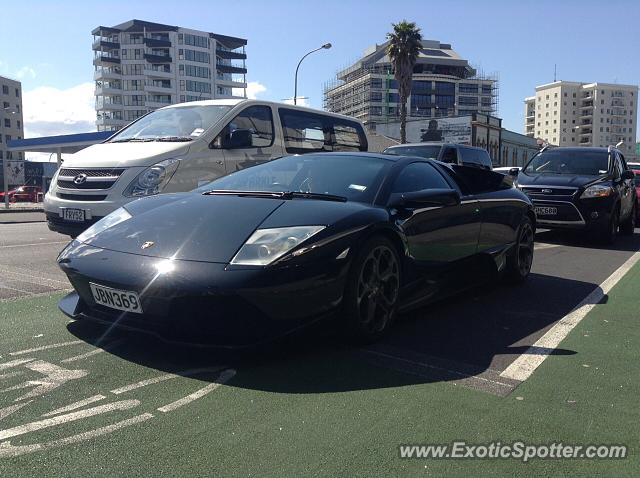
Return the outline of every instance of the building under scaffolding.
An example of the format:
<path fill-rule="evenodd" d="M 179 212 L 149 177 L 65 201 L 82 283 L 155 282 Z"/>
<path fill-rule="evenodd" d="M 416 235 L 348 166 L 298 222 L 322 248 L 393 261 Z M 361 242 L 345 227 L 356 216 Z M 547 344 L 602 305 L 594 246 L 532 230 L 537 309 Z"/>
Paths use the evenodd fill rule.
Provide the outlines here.
<path fill-rule="evenodd" d="M 411 94 L 408 100 L 407 109 L 409 118 L 431 118 L 467 115 L 478 113 L 495 115 L 498 109 L 498 80 L 496 76 L 485 75 L 472 67 L 452 49 L 451 45 L 432 40 L 424 40 L 414 70 Z M 375 124 L 397 120 L 400 112 L 398 86 L 393 74 L 392 65 L 387 53 L 388 42 L 381 45 L 376 45 L 366 50 L 364 56 L 352 65 L 338 72 L 335 79 L 324 85 L 324 108 L 329 111 L 356 117 L 372 128 Z"/>

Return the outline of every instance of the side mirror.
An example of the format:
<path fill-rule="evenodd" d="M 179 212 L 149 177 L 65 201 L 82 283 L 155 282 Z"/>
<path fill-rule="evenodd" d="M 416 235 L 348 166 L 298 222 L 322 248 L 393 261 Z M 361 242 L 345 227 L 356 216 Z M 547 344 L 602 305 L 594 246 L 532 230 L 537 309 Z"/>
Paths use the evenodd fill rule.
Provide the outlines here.
<path fill-rule="evenodd" d="M 517 177 L 519 174 L 519 168 L 511 168 L 508 173 L 508 175 L 515 177 Z"/>
<path fill-rule="evenodd" d="M 635 178 L 635 174 L 633 171 L 629 170 L 626 170 L 622 172 L 621 177 L 622 180 L 631 180 Z"/>
<path fill-rule="evenodd" d="M 431 207 L 441 207 L 454 206 L 460 204 L 461 200 L 460 195 L 457 191 L 450 189 L 427 189 L 418 191 L 403 193 L 395 193 L 391 195 L 388 206 L 396 208 L 417 209 Z"/>
<path fill-rule="evenodd" d="M 253 134 L 251 130 L 247 129 L 235 129 L 230 135 L 224 146 L 228 149 L 236 149 L 247 148 L 252 147 L 252 140 Z"/>

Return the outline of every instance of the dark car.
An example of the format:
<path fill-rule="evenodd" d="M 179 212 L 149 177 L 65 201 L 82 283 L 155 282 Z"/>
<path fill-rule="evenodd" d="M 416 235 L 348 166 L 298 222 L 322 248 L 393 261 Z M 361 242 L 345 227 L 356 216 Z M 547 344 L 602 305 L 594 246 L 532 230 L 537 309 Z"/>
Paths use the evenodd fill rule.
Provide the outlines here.
<path fill-rule="evenodd" d="M 492 162 L 487 150 L 479 147 L 453 143 L 440 143 L 426 142 L 424 143 L 412 143 L 397 145 L 387 148 L 382 152 L 389 154 L 408 156 L 416 156 L 429 159 L 434 159 L 446 163 L 463 165 L 485 169 L 492 170 Z"/>
<path fill-rule="evenodd" d="M 583 229 L 593 233 L 607 243 L 613 243 L 619 228 L 623 234 L 633 234 L 636 220 L 636 192 L 634 186 L 634 173 L 629 169 L 621 152 L 615 148 L 565 147 L 558 147 L 544 150 L 532 158 L 517 176 L 518 187 L 533 200 L 539 227 L 550 228 Z"/>
<path fill-rule="evenodd" d="M 245 346 L 284 334 L 324 318 L 336 317 L 353 336 L 365 341 L 374 340 L 387 330 L 398 310 L 412 308 L 445 294 L 486 281 L 489 274 L 499 272 L 515 283 L 527 278 L 532 264 L 535 215 L 530 200 L 499 173 L 415 158 L 365 153 L 325 153 L 286 157 L 231 174 L 190 193 L 167 194 L 135 201 L 117 210 L 78 236 L 57 258 L 75 290 L 60 302 L 60 309 L 72 318 L 86 318 L 158 333 L 169 340 L 204 343 L 223 346 Z"/>

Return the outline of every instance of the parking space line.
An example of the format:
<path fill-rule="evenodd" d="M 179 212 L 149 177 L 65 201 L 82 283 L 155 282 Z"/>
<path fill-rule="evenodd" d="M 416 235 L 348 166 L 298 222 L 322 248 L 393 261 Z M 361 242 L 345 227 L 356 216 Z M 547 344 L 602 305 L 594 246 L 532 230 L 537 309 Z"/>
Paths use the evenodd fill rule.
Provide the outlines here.
<path fill-rule="evenodd" d="M 25 359 L 18 359 L 10 361 L 11 362 L 0 363 L 0 370 L 4 370 L 10 368 L 24 364 L 31 361 L 36 360 L 33 358 L 29 358 Z"/>
<path fill-rule="evenodd" d="M 19 410 L 33 401 L 34 400 L 29 400 L 24 402 L 13 405 L 0 409 L 0 420 L 1 420 L 14 413 Z"/>
<path fill-rule="evenodd" d="M 13 352 L 9 353 L 10 356 L 14 356 L 28 354 L 33 352 L 37 352 L 41 351 L 68 346 L 83 344 L 88 343 L 83 340 L 78 340 L 74 341 L 46 345 L 29 349 Z"/>
<path fill-rule="evenodd" d="M 0 249 L 9 248 L 27 247 L 34 246 L 48 245 L 61 244 L 66 244 L 69 242 L 67 241 L 56 241 L 54 242 L 44 242 L 34 243 L 22 244 L 4 245 L 0 246 Z"/>
<path fill-rule="evenodd" d="M 57 409 L 47 413 L 43 414 L 42 417 L 48 417 L 72 411 L 85 406 L 89 404 L 94 403 L 103 399 L 107 398 L 103 395 L 98 394 L 83 400 L 78 401 L 66 406 Z"/>
<path fill-rule="evenodd" d="M 236 373 L 236 371 L 232 369 L 228 369 L 223 371 L 214 383 L 212 383 L 174 402 L 158 408 L 157 410 L 165 413 L 173 411 L 198 399 L 217 389 L 217 388 L 231 379 Z"/>
<path fill-rule="evenodd" d="M 501 377 L 522 381 L 528 379 L 531 375 L 558 346 L 571 331 L 604 297 L 626 274 L 640 259 L 640 251 L 637 251 L 603 282 L 577 305 L 572 311 L 561 319 L 501 373 Z"/>
<path fill-rule="evenodd" d="M 68 363 L 77 361 L 85 359 L 90 357 L 110 350 L 124 343 L 125 339 L 118 339 L 108 344 L 101 348 L 96 349 L 86 353 L 74 356 L 61 360 L 60 363 Z"/>
<path fill-rule="evenodd" d="M 127 410 L 135 407 L 140 404 L 140 400 L 124 400 L 103 405 L 80 411 L 70 413 L 29 423 L 0 431 L 0 440 L 4 440 L 10 438 L 46 428 L 64 424 L 97 415 L 114 411 L 118 411 Z"/>
<path fill-rule="evenodd" d="M 154 417 L 152 413 L 143 413 L 143 414 L 92 430 L 49 442 L 32 444 L 33 445 L 14 446 L 7 443 L 0 447 L 0 458 L 5 457 L 13 457 L 30 453 L 74 444 L 108 434 L 129 426 L 146 421 Z"/>
<path fill-rule="evenodd" d="M 117 395 L 149 385 L 176 378 L 204 373 L 210 373 L 218 371 L 225 367 L 219 366 L 220 367 L 208 368 L 203 368 L 187 370 L 182 372 L 165 374 L 152 378 L 144 380 L 111 390 L 112 393 Z"/>

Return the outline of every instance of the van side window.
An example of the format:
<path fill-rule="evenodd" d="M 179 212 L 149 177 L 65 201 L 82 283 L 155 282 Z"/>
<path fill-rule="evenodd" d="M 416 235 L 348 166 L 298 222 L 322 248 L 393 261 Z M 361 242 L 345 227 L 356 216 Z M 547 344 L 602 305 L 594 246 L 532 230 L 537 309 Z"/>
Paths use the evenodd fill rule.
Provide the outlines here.
<path fill-rule="evenodd" d="M 223 144 L 230 138 L 231 133 L 237 130 L 250 130 L 252 138 L 251 147 L 255 148 L 272 146 L 274 139 L 274 130 L 271 107 L 262 105 L 255 105 L 247 108 L 238 114 L 227 126 L 223 132 L 224 137 Z"/>
<path fill-rule="evenodd" d="M 443 152 L 441 161 L 447 163 L 458 164 L 458 159 L 456 149 L 451 147 L 446 147 Z"/>
<path fill-rule="evenodd" d="M 345 151 L 366 151 L 368 147 L 363 129 L 358 123 L 340 120 L 329 116 L 285 108 L 278 108 L 284 137 L 286 152 L 290 154 L 316 152 Z"/>

